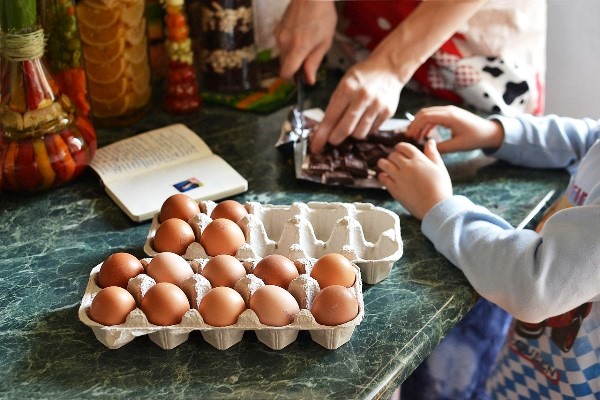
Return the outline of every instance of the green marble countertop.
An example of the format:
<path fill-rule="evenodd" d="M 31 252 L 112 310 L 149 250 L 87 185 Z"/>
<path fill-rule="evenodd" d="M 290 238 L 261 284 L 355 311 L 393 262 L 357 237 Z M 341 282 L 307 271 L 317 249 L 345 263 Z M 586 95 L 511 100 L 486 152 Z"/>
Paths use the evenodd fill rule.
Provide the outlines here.
<path fill-rule="evenodd" d="M 143 246 L 150 223 L 132 223 L 104 192 L 98 178 L 90 169 L 72 183 L 49 192 L 27 195 L 0 193 L 0 397 L 5 398 L 297 398 L 387 398 L 473 305 L 476 296 L 460 272 L 438 253 L 420 232 L 419 222 L 409 216 L 385 191 L 344 189 L 295 180 L 292 161 L 273 147 L 288 109 L 282 109 L 268 115 L 258 115 L 207 105 L 199 112 L 185 117 L 163 114 L 157 92 L 154 104 L 142 122 L 127 128 L 98 130 L 100 146 L 130 135 L 180 121 L 202 136 L 211 148 L 237 169 L 249 181 L 249 190 L 235 199 L 270 204 L 317 201 L 368 202 L 399 213 L 405 254 L 393 267 L 388 278 L 374 286 L 364 285 L 365 317 L 348 342 L 336 350 L 328 350 L 313 342 L 307 332 L 300 332 L 297 341 L 280 351 L 271 350 L 257 340 L 254 332 L 246 332 L 242 342 L 223 352 L 205 342 L 197 331 L 192 333 L 188 341 L 172 350 L 163 350 L 144 336 L 117 350 L 109 350 L 96 339 L 90 328 L 78 321 L 77 312 L 91 269 L 113 252 L 126 251 L 143 258 Z M 465 195 L 505 217 L 513 225 L 519 224 L 549 191 L 565 187 L 568 177 L 565 172 L 524 170 L 496 162 L 475 152 L 445 158 L 455 182 L 455 192 Z M 440 102 L 408 92 L 403 95 L 398 115 Z M 309 105 L 324 107 L 333 83 L 331 79 L 309 93 Z"/>

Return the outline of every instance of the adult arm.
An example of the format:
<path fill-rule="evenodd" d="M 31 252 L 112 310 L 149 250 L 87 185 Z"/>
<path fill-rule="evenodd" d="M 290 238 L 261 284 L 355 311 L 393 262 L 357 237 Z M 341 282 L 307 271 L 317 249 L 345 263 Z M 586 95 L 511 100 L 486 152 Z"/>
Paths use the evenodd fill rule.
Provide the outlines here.
<path fill-rule="evenodd" d="M 348 135 L 363 139 L 370 132 L 376 129 L 396 112 L 401 90 L 415 72 L 434 52 L 469 20 L 488 0 L 435 0 L 431 1 L 425 0 L 377 46 L 368 58 L 349 69 L 334 92 L 327 107 L 324 119 L 313 136 L 311 150 L 317 152 L 321 150 L 327 142 L 336 145 L 342 142 Z"/>
<path fill-rule="evenodd" d="M 276 28 L 275 33 L 280 52 L 280 76 L 285 79 L 292 79 L 293 75 L 302 68 L 306 81 L 311 85 L 315 83 L 317 71 L 325 55 L 330 48 L 334 37 L 337 20 L 337 14 L 334 2 L 330 0 L 325 1 L 303 0 L 291 0 L 287 7 L 285 12 Z"/>

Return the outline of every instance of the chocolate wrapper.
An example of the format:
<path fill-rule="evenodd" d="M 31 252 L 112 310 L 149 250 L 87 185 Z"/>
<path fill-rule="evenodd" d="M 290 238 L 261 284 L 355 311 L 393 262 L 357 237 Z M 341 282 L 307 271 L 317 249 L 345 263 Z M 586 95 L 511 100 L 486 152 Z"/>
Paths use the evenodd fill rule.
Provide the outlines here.
<path fill-rule="evenodd" d="M 358 140 L 351 137 L 336 146 L 326 145 L 325 149 L 319 154 L 311 153 L 309 149 L 311 132 L 318 126 L 324 115 L 323 111 L 319 109 L 311 109 L 304 112 L 306 124 L 304 134 L 300 137 L 288 133 L 290 125 L 288 121 L 284 122 L 281 134 L 276 146 L 293 145 L 295 173 L 297 179 L 315 182 L 327 185 L 357 188 L 386 189 L 376 177 L 380 171 L 376 164 L 378 160 L 385 157 L 392 152 L 395 145 L 401 142 L 408 142 L 422 150 L 422 143 L 417 143 L 408 138 L 404 134 L 411 121 L 404 119 L 390 119 L 384 122 L 378 131 L 372 133 L 364 140 Z M 441 127 L 434 127 L 428 136 L 438 141 L 444 140 Z"/>

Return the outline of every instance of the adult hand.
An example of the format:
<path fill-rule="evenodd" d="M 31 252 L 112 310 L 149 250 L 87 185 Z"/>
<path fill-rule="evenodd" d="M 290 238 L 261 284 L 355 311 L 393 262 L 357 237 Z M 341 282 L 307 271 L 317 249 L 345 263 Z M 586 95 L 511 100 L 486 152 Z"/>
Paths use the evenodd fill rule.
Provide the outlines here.
<path fill-rule="evenodd" d="M 391 195 L 415 217 L 422 220 L 429 211 L 437 204 L 443 200 L 453 195 L 452 183 L 447 170 L 433 140 L 428 140 L 424 148 L 424 152 L 419 151 L 415 146 L 404 142 L 395 146 L 395 150 L 387 158 L 383 158 L 378 161 L 378 165 L 382 170 L 378 177 L 381 183 L 386 186 Z"/>
<path fill-rule="evenodd" d="M 337 21 L 337 14 L 334 1 L 291 0 L 281 20 L 276 27 L 275 33 L 280 52 L 280 76 L 285 79 L 292 79 L 294 74 L 303 66 L 306 82 L 312 85 L 316 82 L 317 71 L 325 55 L 331 46 L 335 32 Z"/>
<path fill-rule="evenodd" d="M 387 119 L 395 113 L 403 85 L 393 67 L 383 58 L 372 55 L 365 60 L 356 64 L 347 71 L 333 93 L 326 109 L 324 118 L 314 133 L 311 139 L 311 152 L 320 152 L 328 142 L 334 145 L 340 144 L 343 140 L 350 136 L 359 139 L 363 139 L 371 132 L 377 129 Z"/>
<path fill-rule="evenodd" d="M 406 136 L 417 141 L 423 140 L 435 125 L 441 125 L 451 129 L 451 139 L 439 143 L 437 147 L 440 153 L 463 151 L 482 148 L 487 149 L 496 149 L 500 147 L 504 138 L 504 132 L 500 122 L 485 119 L 465 110 L 455 106 L 439 106 L 421 109 L 416 115 L 414 119 L 407 129 Z"/>

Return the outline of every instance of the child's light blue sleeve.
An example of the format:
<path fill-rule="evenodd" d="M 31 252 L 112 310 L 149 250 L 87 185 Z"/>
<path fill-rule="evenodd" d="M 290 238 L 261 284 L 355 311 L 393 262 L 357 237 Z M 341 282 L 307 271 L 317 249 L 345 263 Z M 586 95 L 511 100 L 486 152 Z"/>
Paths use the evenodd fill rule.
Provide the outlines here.
<path fill-rule="evenodd" d="M 424 217 L 422 224 L 422 231 L 434 244 L 436 248 L 463 272 L 476 291 L 485 298 L 503 308 L 519 320 L 534 323 L 568 311 L 586 302 L 600 300 L 600 248 L 598 244 L 600 217 L 600 189 L 594 193 L 585 206 L 574 207 L 560 211 L 548 220 L 540 234 L 530 230 L 516 230 L 504 220 L 482 207 L 475 205 L 464 196 L 454 196 L 439 203 Z"/>
<path fill-rule="evenodd" d="M 576 166 L 596 140 L 600 139 L 600 121 L 595 121 L 591 119 L 581 119 L 563 118 L 553 115 L 538 117 L 526 115 L 516 118 L 511 118 L 500 116 L 493 116 L 489 118 L 496 120 L 502 124 L 505 134 L 504 142 L 498 150 L 490 155 L 517 165 L 539 168 L 571 168 Z"/>
<path fill-rule="evenodd" d="M 540 234 L 530 230 L 517 230 L 497 215 L 461 196 L 454 196 L 441 202 L 431 209 L 422 221 L 422 232 L 433 242 L 437 249 L 462 271 L 475 289 L 485 298 L 503 308 L 518 319 L 527 322 L 539 322 L 547 318 L 564 313 L 586 302 L 600 300 L 600 247 L 597 242 L 600 235 L 600 178 L 595 165 L 600 162 L 600 145 L 592 147 L 600 137 L 599 122 L 587 119 L 579 120 L 553 116 L 541 117 L 525 116 L 518 118 L 497 117 L 492 117 L 504 126 L 505 136 L 503 145 L 491 155 L 518 165 L 542 168 L 562 168 L 576 167 L 587 152 L 586 167 L 581 167 L 579 178 L 588 181 L 588 195 L 583 205 L 561 210 L 547 220 Z"/>

